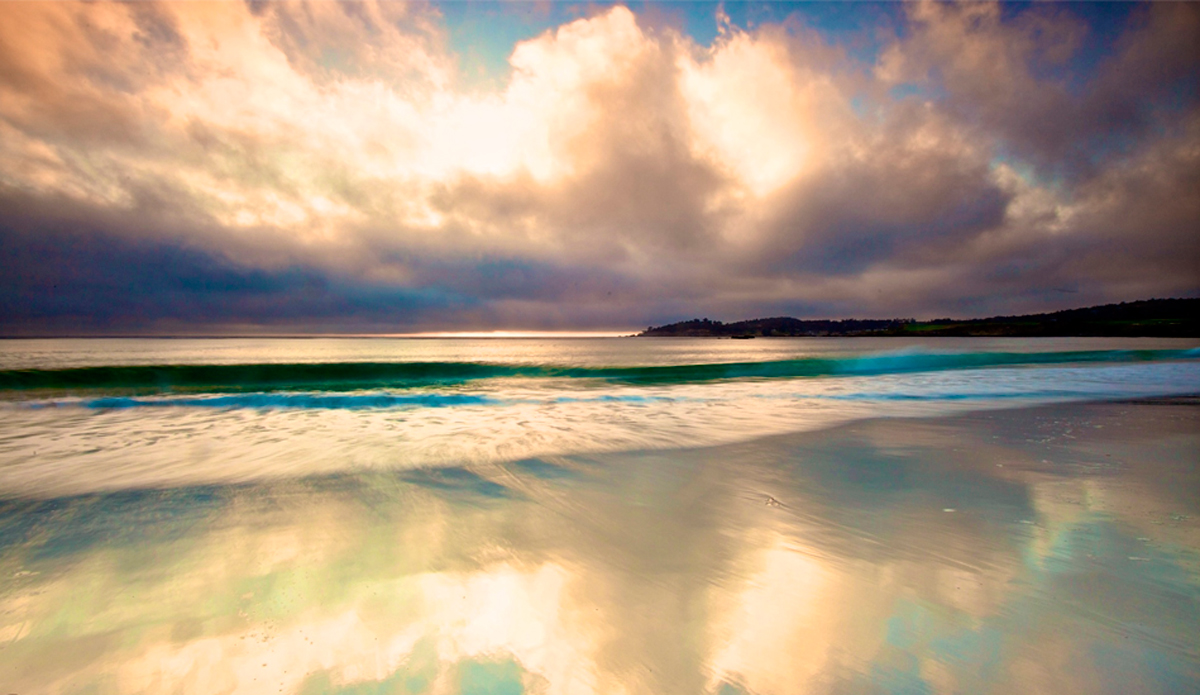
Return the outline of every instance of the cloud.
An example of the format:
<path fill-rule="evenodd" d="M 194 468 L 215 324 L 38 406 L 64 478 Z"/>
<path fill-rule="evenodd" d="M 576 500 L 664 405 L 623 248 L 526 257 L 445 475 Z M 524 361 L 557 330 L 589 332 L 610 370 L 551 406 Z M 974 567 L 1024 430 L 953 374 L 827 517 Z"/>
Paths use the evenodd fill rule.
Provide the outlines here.
<path fill-rule="evenodd" d="M 20 209 L 20 203 L 0 197 L 0 207 L 9 223 L 0 233 L 0 314 L 23 334 L 64 333 L 83 335 L 109 332 L 138 333 L 157 327 L 185 333 L 257 330 L 302 330 L 314 320 L 332 329 L 353 330 L 364 326 L 383 331 L 473 303 L 473 299 L 434 287 L 411 289 L 339 281 L 312 267 L 298 266 L 264 269 L 238 263 L 229 258 L 170 238 L 132 238 L 120 229 L 123 218 L 94 219 L 94 210 L 71 208 L 68 200 L 54 210 Z"/>
<path fill-rule="evenodd" d="M 1036 167 L 1076 176 L 1098 173 L 1102 161 L 1129 152 L 1156 127 L 1170 129 L 1180 122 L 1180 113 L 1194 112 L 1198 105 L 1195 47 L 1200 40 L 1200 12 L 1186 4 L 1152 3 L 1136 9 L 1125 31 L 1091 70 L 1074 69 L 1072 62 L 1091 27 L 1082 18 L 1061 7 L 1038 7 L 1007 19 L 1000 5 L 985 3 L 949 4 L 924 2 L 910 6 L 910 36 L 891 46 L 876 72 L 889 83 L 937 81 L 946 94 L 943 107 L 976 129 L 975 137 L 990 138 Z"/>
<path fill-rule="evenodd" d="M 3 283 L 0 320 L 12 330 L 65 328 L 80 320 L 152 330 L 166 321 L 333 329 L 627 327 L 701 314 L 732 318 L 771 313 L 842 316 L 1009 312 L 1199 291 L 1196 184 L 1200 138 L 1195 46 L 1200 13 L 1182 4 L 1139 7 L 1094 62 L 1082 56 L 1094 22 L 1064 8 L 926 4 L 908 5 L 905 32 L 882 40 L 874 63 L 796 22 L 742 29 L 727 22 L 712 45 L 701 46 L 666 22 L 644 21 L 624 6 L 605 8 L 514 45 L 508 84 L 489 90 L 463 83 L 437 6 L 367 3 L 21 3 L 0 32 L 0 240 L 22 269 Z M 134 304 L 95 291 L 99 277 L 122 277 L 119 292 L 137 291 Z"/>

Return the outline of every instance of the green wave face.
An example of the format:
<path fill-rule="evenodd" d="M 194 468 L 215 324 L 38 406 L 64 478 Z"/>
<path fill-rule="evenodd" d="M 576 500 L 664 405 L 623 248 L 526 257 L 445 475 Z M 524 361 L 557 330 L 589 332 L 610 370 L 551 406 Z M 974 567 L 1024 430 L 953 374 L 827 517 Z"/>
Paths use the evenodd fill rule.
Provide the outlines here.
<path fill-rule="evenodd" d="M 544 378 L 591 379 L 614 383 L 671 385 L 730 379 L 769 379 L 844 376 L 860 376 L 1012 366 L 1081 363 L 1125 363 L 1200 359 L 1200 349 L 1183 350 L 1121 350 L 1042 352 L 885 353 L 845 358 L 807 358 L 775 361 L 627 367 L 567 367 L 551 365 L 511 365 L 475 362 L 365 362 L 272 364 L 103 366 L 48 370 L 34 369 L 0 371 L 0 392 L 41 390 L 75 392 L 214 392 L 336 391 L 449 385 L 494 378 Z"/>

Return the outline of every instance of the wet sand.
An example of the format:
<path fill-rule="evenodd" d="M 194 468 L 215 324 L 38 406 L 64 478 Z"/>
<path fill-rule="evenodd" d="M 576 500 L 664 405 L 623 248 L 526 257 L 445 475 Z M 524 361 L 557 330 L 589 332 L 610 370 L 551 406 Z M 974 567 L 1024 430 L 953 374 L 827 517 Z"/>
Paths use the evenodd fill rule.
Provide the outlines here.
<path fill-rule="evenodd" d="M 50 499 L 8 497 L 0 505 L 0 684 L 13 693 L 758 693 L 1200 693 L 1200 398 L 1155 401 L 1071 404 L 930 419 L 881 419 L 720 447 L 531 459 L 501 464 L 338 475 L 260 483 L 120 491 Z"/>

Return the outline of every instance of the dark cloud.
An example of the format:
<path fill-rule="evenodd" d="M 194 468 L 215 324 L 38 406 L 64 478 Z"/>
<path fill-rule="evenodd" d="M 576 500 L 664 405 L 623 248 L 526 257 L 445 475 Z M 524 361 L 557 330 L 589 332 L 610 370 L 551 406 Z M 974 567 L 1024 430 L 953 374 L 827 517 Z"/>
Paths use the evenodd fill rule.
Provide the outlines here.
<path fill-rule="evenodd" d="M 912 32 L 903 45 L 896 45 L 894 57 L 904 64 L 904 74 L 918 80 L 933 80 L 946 94 L 945 107 L 978 129 L 977 137 L 997 137 L 1005 149 L 1039 167 L 1049 175 L 1088 176 L 1101 172 L 1104 161 L 1127 154 L 1146 138 L 1174 128 L 1181 118 L 1200 107 L 1196 48 L 1200 43 L 1200 9 L 1188 3 L 1151 3 L 1140 7 L 1126 18 L 1125 30 L 1097 65 L 1079 64 L 1075 59 L 1083 36 L 1094 29 L 1067 8 L 1052 6 L 1030 7 L 1007 19 L 997 6 L 982 4 L 923 4 L 911 6 Z"/>
<path fill-rule="evenodd" d="M 1001 226 L 1012 195 L 1000 189 L 990 178 L 987 167 L 932 151 L 912 153 L 887 152 L 894 145 L 884 142 L 869 160 L 833 166 L 781 195 L 782 201 L 771 226 L 773 240 L 762 257 L 768 271 L 778 273 L 800 271 L 833 275 L 857 274 L 881 263 L 910 267 L 948 261 L 980 234 Z"/>
<path fill-rule="evenodd" d="M 401 330 L 477 304 L 476 298 L 431 286 L 412 289 L 359 282 L 312 267 L 297 265 L 268 269 L 242 264 L 226 255 L 207 251 L 176 238 L 158 239 L 129 233 L 134 226 L 104 210 L 89 210 L 68 204 L 49 213 L 47 201 L 30 201 L 11 194 L 0 199 L 0 329 L 6 335 L 54 334 L 81 335 L 110 332 L 171 332 L 204 333 L 260 327 L 264 331 L 307 332 L 316 320 L 321 327 L 338 330 Z"/>

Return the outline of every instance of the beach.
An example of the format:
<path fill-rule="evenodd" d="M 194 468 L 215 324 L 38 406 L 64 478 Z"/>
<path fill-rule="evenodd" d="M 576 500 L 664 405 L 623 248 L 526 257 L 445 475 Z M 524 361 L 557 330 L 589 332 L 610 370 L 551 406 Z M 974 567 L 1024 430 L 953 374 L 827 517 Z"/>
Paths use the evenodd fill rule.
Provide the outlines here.
<path fill-rule="evenodd" d="M 1181 693 L 1200 688 L 1200 400 L 1175 398 L 1063 403 L 928 417 L 882 417 L 713 446 L 573 454 L 396 470 L 362 470 L 243 482 L 100 490 L 67 496 L 11 496 L 1 504 L 0 681 L 9 692 L 236 693 L 930 693 Z"/>
<path fill-rule="evenodd" d="M 0 30 L 0 695 L 1200 695 L 1200 60 L 1200 2 L 663 2 L 307 0 L 224 2 L 68 2 L 5 2 Z"/>

